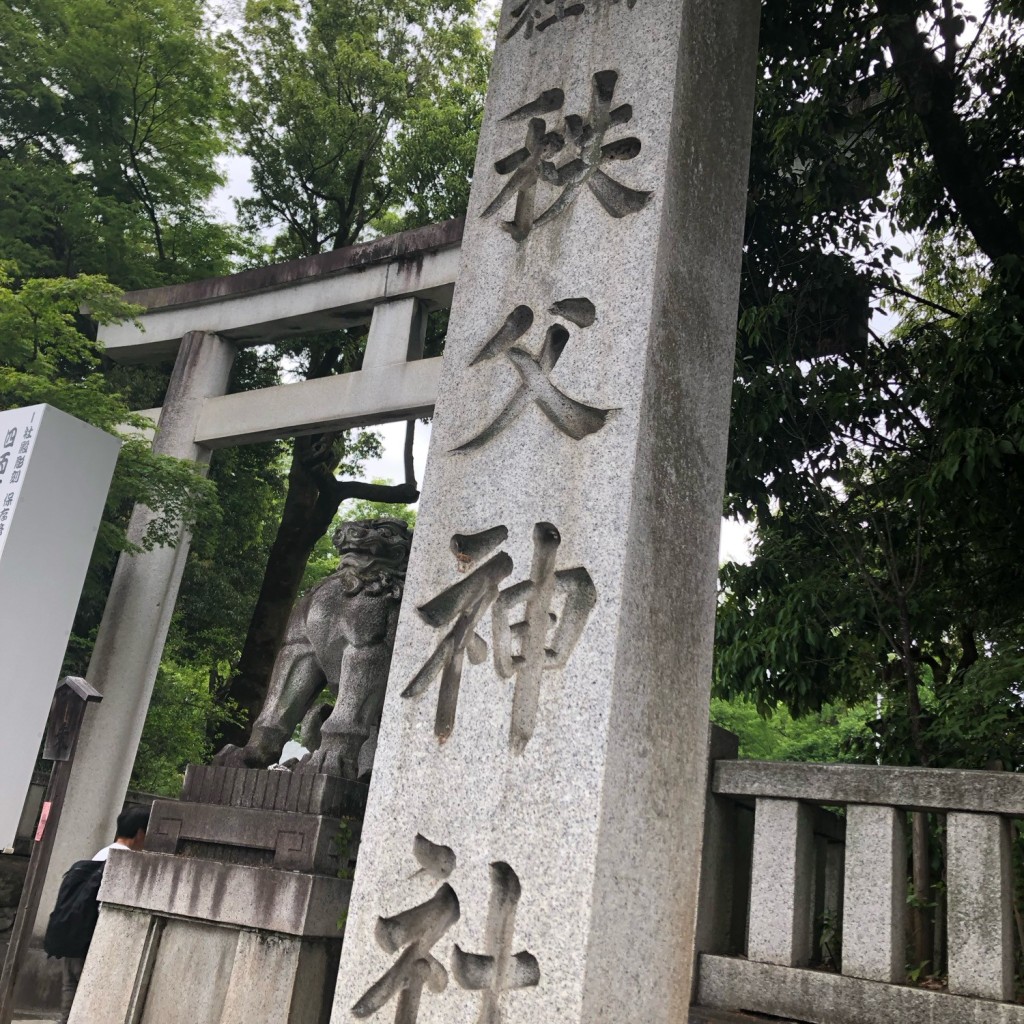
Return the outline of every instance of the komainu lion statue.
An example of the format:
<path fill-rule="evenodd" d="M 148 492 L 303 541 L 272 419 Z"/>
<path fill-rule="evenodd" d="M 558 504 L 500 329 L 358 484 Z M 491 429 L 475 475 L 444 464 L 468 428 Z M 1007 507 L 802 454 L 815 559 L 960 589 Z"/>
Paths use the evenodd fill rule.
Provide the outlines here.
<path fill-rule="evenodd" d="M 240 767 L 265 767 L 277 761 L 301 720 L 304 741 L 312 754 L 298 766 L 298 771 L 329 774 L 353 779 L 367 773 L 372 766 L 412 537 L 407 525 L 397 518 L 343 522 L 332 538 L 341 558 L 338 569 L 309 590 L 294 606 L 272 674 L 267 698 L 244 748 L 229 744 L 217 754 L 214 763 Z M 337 696 L 333 710 L 315 701 L 326 686 Z"/>

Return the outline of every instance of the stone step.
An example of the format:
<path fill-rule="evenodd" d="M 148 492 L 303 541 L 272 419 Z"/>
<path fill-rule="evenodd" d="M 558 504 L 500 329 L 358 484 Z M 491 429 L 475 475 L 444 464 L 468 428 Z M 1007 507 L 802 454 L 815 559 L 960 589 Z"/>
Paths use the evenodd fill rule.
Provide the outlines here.
<path fill-rule="evenodd" d="M 806 1024 L 806 1022 L 795 1021 L 789 1018 L 768 1017 L 768 1016 L 694 1006 L 691 1010 L 688 1024 Z"/>

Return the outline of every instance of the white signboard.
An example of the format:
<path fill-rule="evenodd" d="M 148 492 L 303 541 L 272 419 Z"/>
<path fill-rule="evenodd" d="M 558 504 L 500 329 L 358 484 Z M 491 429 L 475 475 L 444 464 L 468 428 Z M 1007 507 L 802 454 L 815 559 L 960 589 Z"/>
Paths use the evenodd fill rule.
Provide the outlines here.
<path fill-rule="evenodd" d="M 3 551 L 9 531 L 9 524 L 18 500 L 33 445 L 40 406 L 0 413 L 0 501 L 0 556 Z"/>
<path fill-rule="evenodd" d="M 0 412 L 0 698 L 4 707 L 0 719 L 0 849 L 13 843 L 62 663 L 120 445 L 117 438 L 44 404 Z"/>

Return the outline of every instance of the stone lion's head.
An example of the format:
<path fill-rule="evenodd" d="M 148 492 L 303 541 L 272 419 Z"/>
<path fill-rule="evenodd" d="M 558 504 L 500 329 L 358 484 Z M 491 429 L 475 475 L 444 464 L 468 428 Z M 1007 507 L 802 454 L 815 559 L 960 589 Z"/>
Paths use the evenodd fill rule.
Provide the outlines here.
<path fill-rule="evenodd" d="M 341 558 L 338 571 L 346 580 L 346 593 L 352 595 L 364 591 L 372 596 L 388 593 L 395 598 L 401 598 L 412 540 L 412 532 L 404 521 L 392 517 L 368 520 L 356 520 L 342 523 L 331 538 Z"/>

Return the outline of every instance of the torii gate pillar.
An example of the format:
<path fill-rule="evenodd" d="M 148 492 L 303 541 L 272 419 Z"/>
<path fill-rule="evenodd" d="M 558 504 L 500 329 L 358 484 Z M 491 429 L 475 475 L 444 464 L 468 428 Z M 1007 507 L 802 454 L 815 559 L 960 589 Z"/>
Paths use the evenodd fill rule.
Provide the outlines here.
<path fill-rule="evenodd" d="M 191 539 L 183 530 L 175 547 L 160 547 L 134 555 L 120 556 L 88 669 L 88 679 L 104 696 L 99 712 L 86 718 L 80 739 L 62 818 L 51 857 L 51 868 L 42 894 L 35 932 L 41 935 L 54 902 L 63 871 L 76 860 L 87 858 L 112 841 L 116 819 L 121 809 L 145 720 Z M 204 400 L 225 393 L 236 350 L 232 343 L 214 334 L 192 331 L 181 341 L 153 445 L 154 452 L 209 465 L 211 451 L 193 442 Z M 141 504 L 134 509 L 128 532 L 129 541 L 140 543 L 151 514 Z"/>

